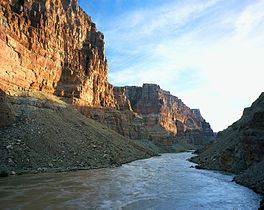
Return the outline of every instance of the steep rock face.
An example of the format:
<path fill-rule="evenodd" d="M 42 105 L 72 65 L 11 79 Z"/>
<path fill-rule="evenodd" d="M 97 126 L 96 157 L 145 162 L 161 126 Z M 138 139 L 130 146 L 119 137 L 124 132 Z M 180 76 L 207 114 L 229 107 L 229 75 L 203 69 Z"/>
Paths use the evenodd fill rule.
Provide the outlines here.
<path fill-rule="evenodd" d="M 208 145 L 199 152 L 199 157 L 196 157 L 192 160 L 198 163 L 204 168 L 220 170 L 224 170 L 236 173 L 240 173 L 246 170 L 246 175 L 239 175 L 238 178 L 239 182 L 253 188 L 258 192 L 264 193 L 263 189 L 264 183 L 263 175 L 260 181 L 255 177 L 259 177 L 258 171 L 263 171 L 264 169 L 264 120 L 264 93 L 262 93 L 258 99 L 253 103 L 251 107 L 245 109 L 241 119 L 236 122 L 223 131 L 218 134 L 215 141 Z M 260 167 L 255 167 L 257 163 Z M 250 178 L 243 178 L 244 177 L 252 177 Z"/>
<path fill-rule="evenodd" d="M 162 90 L 158 85 L 152 84 L 144 84 L 143 87 L 130 86 L 122 87 L 115 87 L 114 90 L 115 98 L 118 99 L 117 104 L 121 107 L 129 107 L 143 119 L 144 125 L 148 133 L 148 139 L 160 141 L 167 141 L 171 142 L 173 138 L 177 137 L 177 139 L 183 139 L 189 143 L 199 145 L 203 144 L 209 139 L 213 138 L 213 133 L 209 125 L 202 117 L 199 110 L 195 109 L 191 109 L 184 104 L 181 100 L 174 96 L 173 96 L 167 91 Z"/>
<path fill-rule="evenodd" d="M 114 87 L 113 92 L 114 93 L 116 109 L 108 108 L 99 108 L 82 106 L 77 107 L 81 113 L 94 119 L 127 137 L 134 139 L 150 140 L 163 145 L 169 146 L 180 141 L 193 145 L 203 145 L 214 138 L 213 132 L 209 125 L 202 117 L 199 110 L 195 109 L 191 109 L 185 105 L 182 101 L 168 92 L 161 89 L 158 85 L 152 84 L 144 84 L 143 87 L 132 86 L 120 87 Z"/>
<path fill-rule="evenodd" d="M 6 92 L 10 93 L 14 92 L 18 89 L 32 89 L 55 94 L 67 98 L 69 102 L 84 104 L 91 106 L 114 106 L 112 90 L 113 86 L 108 83 L 107 79 L 108 67 L 104 52 L 104 37 L 102 33 L 98 32 L 95 25 L 87 14 L 80 9 L 77 0 L 29 0 L 25 1 L 17 0 L 1 0 L 0 6 L 0 88 Z"/>

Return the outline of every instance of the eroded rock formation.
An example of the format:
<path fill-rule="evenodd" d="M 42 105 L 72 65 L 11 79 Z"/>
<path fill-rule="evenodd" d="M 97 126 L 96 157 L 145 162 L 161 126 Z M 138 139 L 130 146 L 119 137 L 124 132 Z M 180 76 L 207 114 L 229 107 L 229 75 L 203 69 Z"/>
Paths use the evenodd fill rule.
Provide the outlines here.
<path fill-rule="evenodd" d="M 78 106 L 78 110 L 83 114 L 103 124 L 116 131 L 122 135 L 129 138 L 133 139 L 144 140 L 151 140 L 150 137 L 147 127 L 144 124 L 142 117 L 138 115 L 138 114 L 131 111 L 125 110 L 118 110 L 111 108 L 87 107 L 83 106 L 83 107 Z M 163 133 L 166 134 L 166 132 Z"/>
<path fill-rule="evenodd" d="M 209 124 L 202 117 L 198 109 L 191 109 L 185 105 L 182 101 L 175 96 L 171 95 L 170 92 L 162 90 L 157 84 L 143 84 L 143 87 L 114 87 L 115 98 L 120 97 L 117 95 L 121 93 L 127 97 L 121 97 L 127 101 L 119 101 L 118 105 L 122 104 L 129 105 L 135 113 L 142 117 L 145 127 L 149 134 L 149 138 L 153 140 L 170 139 L 175 137 L 180 138 L 185 138 L 188 143 L 200 145 L 211 139 L 213 134 Z"/>
<path fill-rule="evenodd" d="M 202 145 L 213 139 L 213 132 L 208 123 L 202 117 L 199 110 L 195 109 L 191 109 L 185 105 L 182 101 L 168 92 L 163 90 L 157 84 L 144 84 L 143 87 L 132 86 L 120 87 L 114 87 L 114 94 L 118 111 L 115 109 L 109 109 L 91 108 L 83 107 L 81 112 L 117 131 L 123 135 L 133 139 L 142 139 L 154 141 L 166 145 L 170 145 L 178 141 L 183 141 L 195 145 Z"/>

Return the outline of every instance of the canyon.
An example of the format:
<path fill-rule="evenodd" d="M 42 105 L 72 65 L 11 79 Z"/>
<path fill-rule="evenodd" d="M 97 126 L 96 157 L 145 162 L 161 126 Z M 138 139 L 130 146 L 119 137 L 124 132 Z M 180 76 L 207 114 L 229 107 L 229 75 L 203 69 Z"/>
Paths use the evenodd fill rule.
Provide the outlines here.
<path fill-rule="evenodd" d="M 27 1 L 5 0 L 1 2 L 0 13 L 0 73 L 0 88 L 6 95 L 15 96 L 21 94 L 21 92 L 38 91 L 60 97 L 65 102 L 72 105 L 84 115 L 100 122 L 124 136 L 132 139 L 153 141 L 159 144 L 169 146 L 176 143 L 186 144 L 188 148 L 195 148 L 200 147 L 214 138 L 213 132 L 209 125 L 202 117 L 199 110 L 189 108 L 178 98 L 163 90 L 157 84 L 143 84 L 143 87 L 115 87 L 108 82 L 108 68 L 105 50 L 104 35 L 96 29 L 96 26 L 91 19 L 79 6 L 77 0 L 58 1 L 54 0 L 42 1 L 31 0 Z"/>
<path fill-rule="evenodd" d="M 191 159 L 198 164 L 198 168 L 222 170 L 238 174 L 234 180 L 239 183 L 249 187 L 259 193 L 263 193 L 264 179 L 263 163 L 264 97 L 263 93 L 250 108 L 246 108 L 241 119 L 223 131 L 218 133 L 216 139 L 209 123 L 205 121 L 198 109 L 191 109 L 177 97 L 162 89 L 159 85 L 146 83 L 141 86 L 132 86 L 116 87 L 108 82 L 108 66 L 105 54 L 105 43 L 103 33 L 99 32 L 89 16 L 79 6 L 77 0 L 1 0 L 0 5 L 0 142 L 1 161 L 0 166 L 1 175 L 14 174 L 52 172 L 109 167 L 113 167 L 139 159 L 155 156 L 162 152 L 177 152 L 192 149 L 198 149 L 198 156 Z"/>
<path fill-rule="evenodd" d="M 63 97 L 70 103 L 84 103 L 90 106 L 115 106 L 112 92 L 113 86 L 109 84 L 107 80 L 108 68 L 104 52 L 104 37 L 102 33 L 98 32 L 95 25 L 87 14 L 78 6 L 78 2 L 74 0 L 58 1 L 53 0 L 47 1 L 11 1 L 5 0 L 1 1 L 0 16 L 0 44 L 1 50 L 0 55 L 1 61 L 0 65 L 1 73 L 0 82 L 2 90 L 10 94 L 18 89 L 25 89 L 38 90 Z"/>

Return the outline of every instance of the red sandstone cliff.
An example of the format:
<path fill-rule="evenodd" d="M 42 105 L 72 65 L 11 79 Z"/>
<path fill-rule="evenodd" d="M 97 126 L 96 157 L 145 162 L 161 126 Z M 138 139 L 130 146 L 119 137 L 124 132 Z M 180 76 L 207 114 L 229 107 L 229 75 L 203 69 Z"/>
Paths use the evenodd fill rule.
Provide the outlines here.
<path fill-rule="evenodd" d="M 197 145 L 200 145 L 211 139 L 213 137 L 213 133 L 211 129 L 209 124 L 205 122 L 198 109 L 191 109 L 185 105 L 182 101 L 175 96 L 171 95 L 170 92 L 162 90 L 158 85 L 152 84 L 144 84 L 143 87 L 126 87 L 120 88 L 116 87 L 113 89 L 122 89 L 127 99 L 127 103 L 131 105 L 132 110 L 138 114 L 143 117 L 144 125 L 146 126 L 151 138 L 156 140 L 166 138 L 166 139 L 173 138 L 184 138 L 189 143 Z M 114 91 L 115 94 L 118 91 Z"/>
<path fill-rule="evenodd" d="M 166 145 L 171 145 L 177 141 L 181 141 L 196 145 L 202 145 L 213 139 L 213 132 L 208 123 L 202 117 L 199 110 L 195 109 L 191 109 L 185 105 L 182 101 L 168 92 L 161 89 L 158 85 L 152 84 L 144 84 L 143 87 L 132 86 L 120 87 L 114 87 L 114 94 L 117 106 L 120 110 L 107 109 L 91 108 L 82 110 L 82 112 L 91 117 L 117 131 L 123 135 L 127 136 L 133 139 L 145 139 L 154 141 Z"/>
<path fill-rule="evenodd" d="M 107 81 L 108 68 L 104 50 L 104 37 L 102 33 L 96 31 L 96 27 L 89 16 L 78 6 L 77 0 L 66 0 L 62 1 L 54 0 L 30 0 L 26 1 L 16 0 L 2 0 L 0 4 L 0 88 L 7 92 L 12 92 L 18 89 L 33 89 L 55 94 L 69 99 L 70 102 L 83 102 L 87 105 L 94 106 L 113 106 L 112 86 Z"/>

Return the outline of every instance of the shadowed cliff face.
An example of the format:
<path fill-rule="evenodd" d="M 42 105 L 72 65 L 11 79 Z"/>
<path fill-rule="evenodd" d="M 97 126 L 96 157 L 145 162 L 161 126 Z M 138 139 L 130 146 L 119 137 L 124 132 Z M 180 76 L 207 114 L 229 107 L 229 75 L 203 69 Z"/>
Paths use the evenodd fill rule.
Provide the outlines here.
<path fill-rule="evenodd" d="M 104 37 L 102 33 L 96 31 L 96 27 L 89 16 L 81 10 L 76 0 L 54 1 L 56 0 L 29 0 L 25 1 L 17 0 L 3 0 L 0 4 L 0 46 L 1 50 L 0 55 L 0 85 L 3 90 L 9 92 L 15 91 L 18 89 L 33 89 L 55 94 L 69 99 L 69 102 L 76 103 L 82 103 L 91 106 L 113 106 L 112 86 L 107 81 L 108 68 L 104 50 Z"/>
<path fill-rule="evenodd" d="M 252 188 L 258 192 L 264 193 L 264 117 L 264 92 L 260 96 L 249 108 L 245 108 L 241 119 L 234 123 L 226 129 L 218 133 L 215 141 L 208 145 L 199 152 L 199 156 L 194 158 L 193 160 L 198 163 L 204 168 L 220 170 L 224 170 L 236 173 L 246 172 L 235 178 L 240 183 Z"/>
<path fill-rule="evenodd" d="M 5 93 L 5 92 L 0 89 L 0 130 L 4 128 L 4 127 L 13 123 L 15 119 L 15 115 L 11 108 L 10 107 L 8 99 Z"/>
<path fill-rule="evenodd" d="M 241 119 L 234 123 L 226 129 L 218 133 L 215 141 L 205 149 L 201 150 L 200 160 L 203 165 L 212 167 L 213 166 L 217 169 L 228 170 L 237 173 L 248 168 L 256 163 L 264 160 L 264 93 L 262 93 L 258 99 L 253 103 L 251 107 L 245 109 Z"/>

